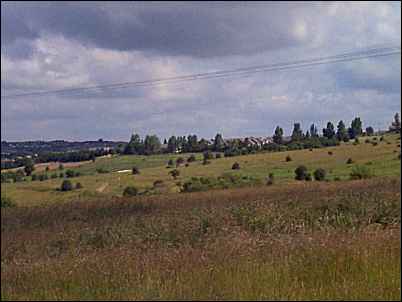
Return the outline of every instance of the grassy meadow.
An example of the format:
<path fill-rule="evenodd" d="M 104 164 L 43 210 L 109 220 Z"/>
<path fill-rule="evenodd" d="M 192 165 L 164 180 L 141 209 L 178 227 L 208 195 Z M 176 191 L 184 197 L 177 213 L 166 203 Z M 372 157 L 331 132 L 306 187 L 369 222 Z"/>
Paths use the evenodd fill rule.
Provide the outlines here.
<path fill-rule="evenodd" d="M 378 137 L 371 137 L 369 141 L 379 143 L 375 146 L 371 143 L 366 143 L 364 138 L 360 138 L 360 144 L 355 145 L 351 142 L 340 146 L 309 150 L 308 149 L 282 152 L 264 153 L 216 159 L 212 159 L 208 165 L 202 165 L 202 154 L 196 154 L 197 161 L 190 163 L 187 168 L 184 164 L 179 167 L 180 175 L 176 180 L 168 173 L 174 168 L 168 169 L 167 164 L 168 160 L 180 157 L 187 159 L 191 154 L 171 154 L 148 156 L 115 156 L 111 158 L 102 158 L 73 169 L 80 172 L 83 176 L 71 178 L 73 184 L 79 182 L 83 185 L 83 189 L 66 192 L 57 191 L 63 180 L 59 178 L 32 182 L 31 181 L 7 184 L 2 184 L 2 196 L 8 196 L 19 205 L 27 206 L 67 201 L 72 199 L 96 199 L 102 196 L 121 196 L 126 186 L 132 185 L 143 191 L 152 188 L 155 181 L 162 180 L 164 184 L 160 191 L 164 194 L 178 192 L 182 183 L 193 177 L 217 177 L 223 175 L 230 175 L 249 176 L 264 183 L 269 173 L 274 173 L 276 183 L 295 183 L 294 176 L 294 171 L 298 165 L 303 164 L 312 172 L 319 167 L 327 170 L 329 180 L 339 179 L 344 180 L 348 179 L 353 168 L 357 165 L 363 165 L 370 169 L 375 176 L 396 176 L 400 175 L 401 162 L 397 159 L 400 152 L 400 145 L 399 135 L 389 135 L 382 142 Z M 140 174 L 136 175 L 129 173 L 116 173 L 120 170 L 130 170 L 134 165 L 140 169 Z M 233 162 L 239 162 L 241 170 L 231 170 Z M 111 173 L 96 173 L 97 169 L 103 169 Z M 353 159 L 353 164 L 346 164 L 349 158 Z M 292 161 L 286 162 L 287 155 L 291 157 Z M 52 174 L 54 170 L 47 173 Z"/>
<path fill-rule="evenodd" d="M 376 145 L 360 140 L 360 144 L 347 143 L 337 147 L 249 155 L 211 160 L 210 164 L 202 165 L 200 153 L 197 161 L 178 168 L 181 174 L 175 181 L 168 173 L 167 162 L 170 158 L 189 155 L 127 156 L 98 159 L 75 169 L 84 175 L 70 179 L 83 184 L 83 188 L 69 192 L 57 191 L 62 179 L 2 184 L 2 193 L 16 201 L 17 207 L 1 209 L 1 300 L 396 300 L 401 301 L 401 257 L 400 253 L 401 193 L 399 135 L 388 135 Z M 249 176 L 261 181 L 260 185 L 179 194 L 180 183 L 198 176 L 215 177 L 226 174 Z M 306 165 L 312 173 L 315 168 L 326 168 L 329 181 L 294 181 L 294 169 L 301 164 Z M 164 186 L 160 192 L 135 197 L 121 197 L 125 186 L 133 185 L 142 190 L 150 189 L 156 180 L 163 180 Z M 374 175 L 371 179 L 349 180 L 350 173 L 357 164 L 368 167 Z M 140 174 L 116 173 L 133 166 L 140 168 Z M 275 182 L 270 187 L 264 184 L 269 172 L 275 174 Z M 240 170 L 231 170 L 234 161 L 240 164 Z M 111 173 L 95 173 L 98 168 L 108 169 Z M 351 157 L 353 164 L 345 163 Z M 293 160 L 286 161 L 288 154 Z"/>

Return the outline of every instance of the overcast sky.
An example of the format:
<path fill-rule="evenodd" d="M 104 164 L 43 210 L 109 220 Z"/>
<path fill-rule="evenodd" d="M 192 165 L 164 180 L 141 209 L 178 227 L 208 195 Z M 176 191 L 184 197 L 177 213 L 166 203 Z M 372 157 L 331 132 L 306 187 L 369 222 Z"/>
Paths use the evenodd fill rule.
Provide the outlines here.
<path fill-rule="evenodd" d="M 158 2 L 83 2 L 77 3 L 17 2 L 1 2 L 1 85 L 2 95 L 124 82 L 137 81 L 244 67 L 331 55 L 378 45 L 401 45 L 401 2 L 369 2 L 347 3 L 338 2 L 292 3 L 262 2 L 256 3 Z M 128 140 L 133 131 L 143 136 L 149 133 L 164 137 L 194 133 L 201 137 L 211 138 L 219 131 L 224 137 L 272 135 L 276 125 L 282 126 L 288 135 L 294 122 L 301 122 L 304 130 L 314 121 L 321 128 L 329 120 L 336 123 L 342 118 L 348 125 L 354 116 L 361 116 L 364 127 L 385 128 L 390 122 L 395 112 L 400 112 L 401 88 L 401 56 L 395 55 L 350 62 L 324 65 L 297 70 L 256 73 L 243 78 L 202 80 L 168 86 L 106 90 L 89 93 L 58 95 L 48 95 L 1 99 L 1 140 L 33 140 L 40 139 L 93 140 L 97 139 Z"/>

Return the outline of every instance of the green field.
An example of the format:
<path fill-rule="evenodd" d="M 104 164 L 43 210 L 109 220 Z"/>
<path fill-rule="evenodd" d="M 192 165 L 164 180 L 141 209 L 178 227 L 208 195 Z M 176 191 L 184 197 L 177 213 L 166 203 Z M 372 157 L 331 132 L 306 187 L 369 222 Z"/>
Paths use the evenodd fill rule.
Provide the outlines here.
<path fill-rule="evenodd" d="M 374 146 L 370 143 L 365 143 L 365 138 L 360 138 L 360 144 L 356 145 L 349 143 L 340 146 L 318 149 L 256 154 L 225 158 L 213 159 L 209 165 L 202 165 L 202 154 L 196 154 L 197 161 L 190 163 L 188 167 L 182 166 L 178 168 L 181 175 L 175 180 L 168 174 L 171 169 L 166 169 L 168 160 L 180 157 L 187 159 L 190 154 L 174 154 L 147 156 L 117 156 L 110 158 L 102 158 L 74 169 L 82 173 L 82 176 L 71 179 L 73 183 L 79 182 L 83 185 L 83 189 L 66 192 L 57 191 L 63 179 L 51 179 L 41 182 L 24 182 L 8 184 L 2 184 L 2 196 L 7 195 L 19 205 L 35 205 L 66 201 L 73 199 L 83 199 L 98 198 L 104 196 L 121 196 L 125 187 L 129 185 L 134 185 L 141 191 L 152 188 L 154 181 L 161 180 L 165 183 L 161 193 L 178 192 L 181 188 L 177 185 L 178 181 L 182 183 L 193 177 L 207 176 L 216 177 L 226 174 L 234 174 L 242 176 L 249 176 L 264 182 L 269 173 L 274 173 L 277 183 L 294 183 L 294 170 L 298 165 L 303 164 L 312 171 L 317 168 L 323 168 L 327 170 L 329 181 L 338 178 L 344 180 L 349 178 L 350 173 L 355 165 L 365 165 L 377 176 L 395 176 L 400 175 L 400 161 L 397 156 L 400 152 L 400 145 L 399 135 L 387 135 L 383 141 L 376 137 L 378 145 Z M 140 170 L 140 175 L 133 175 L 129 173 L 116 173 L 120 170 L 130 169 L 136 165 Z M 241 169 L 235 171 L 231 169 L 233 162 L 239 162 Z M 100 174 L 95 171 L 100 168 L 105 169 L 111 173 Z M 346 164 L 348 158 L 353 158 L 354 164 Z M 293 159 L 289 163 L 285 160 L 288 155 Z M 369 139 L 374 142 L 374 136 Z M 330 156 L 328 152 L 334 153 Z"/>
<path fill-rule="evenodd" d="M 189 155 L 121 156 L 100 159 L 77 168 L 84 175 L 71 179 L 73 183 L 81 182 L 85 188 L 66 192 L 57 191 L 62 179 L 2 184 L 2 193 L 16 202 L 17 207 L 1 208 L 1 300 L 390 300 L 401 301 L 401 272 L 400 235 L 401 216 L 400 135 L 388 135 L 376 145 L 363 141 L 356 145 L 349 143 L 329 148 L 249 155 L 211 160 L 211 164 L 203 165 L 199 154 L 196 162 L 178 168 L 182 174 L 174 181 L 165 165 L 169 159 Z M 246 186 L 187 193 L 178 192 L 183 182 L 197 176 L 216 177 L 222 175 L 247 176 L 257 181 Z M 328 181 L 294 181 L 294 169 L 301 164 L 306 165 L 311 172 L 318 167 L 328 171 Z M 357 166 L 368 167 L 372 173 L 370 179 L 350 180 L 350 172 Z M 147 194 L 123 198 L 122 193 L 127 185 L 134 185 Z M 133 166 L 139 167 L 140 175 L 116 173 Z M 268 173 L 275 173 L 274 185 L 264 185 Z M 150 190 L 155 180 L 163 180 L 163 186 Z M 230 169 L 235 161 L 241 165 L 239 170 Z M 111 173 L 100 174 L 95 171 L 101 167 Z M 351 157 L 353 164 L 345 163 Z"/>

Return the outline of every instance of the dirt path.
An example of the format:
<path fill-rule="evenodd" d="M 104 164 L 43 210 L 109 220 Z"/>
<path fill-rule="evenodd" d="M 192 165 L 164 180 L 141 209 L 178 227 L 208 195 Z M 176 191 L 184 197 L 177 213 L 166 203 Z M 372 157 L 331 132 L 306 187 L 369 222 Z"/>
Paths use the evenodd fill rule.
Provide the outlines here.
<path fill-rule="evenodd" d="M 99 188 L 96 189 L 97 192 L 102 193 L 106 188 L 109 184 L 107 183 L 102 184 Z"/>

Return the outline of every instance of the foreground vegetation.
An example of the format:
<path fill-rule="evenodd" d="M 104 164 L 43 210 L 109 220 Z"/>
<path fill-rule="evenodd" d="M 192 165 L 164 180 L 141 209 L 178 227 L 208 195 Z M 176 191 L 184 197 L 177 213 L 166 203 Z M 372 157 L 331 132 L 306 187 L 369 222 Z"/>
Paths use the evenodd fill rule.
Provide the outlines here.
<path fill-rule="evenodd" d="M 303 182 L 291 184 L 168 195 L 105 198 L 94 201 L 77 201 L 43 207 L 19 207 L 2 209 L 1 230 L 1 286 L 2 300 L 79 299 L 233 299 L 285 299 L 400 300 L 400 177 L 378 177 L 367 180 L 328 182 Z"/>

